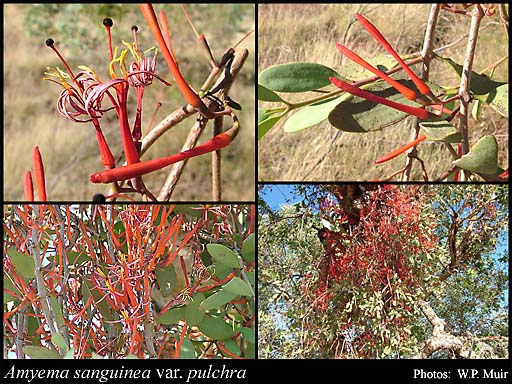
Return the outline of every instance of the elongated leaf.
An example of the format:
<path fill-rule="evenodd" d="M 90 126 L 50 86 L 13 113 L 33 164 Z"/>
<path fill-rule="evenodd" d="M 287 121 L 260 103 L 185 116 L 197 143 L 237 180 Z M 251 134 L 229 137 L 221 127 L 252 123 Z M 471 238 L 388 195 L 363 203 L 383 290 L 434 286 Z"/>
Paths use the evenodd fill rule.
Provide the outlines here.
<path fill-rule="evenodd" d="M 498 146 L 494 136 L 484 136 L 473 146 L 467 154 L 462 156 L 461 158 L 453 162 L 453 164 L 463 169 L 483 175 L 496 175 L 499 171 L 497 162 Z"/>
<path fill-rule="evenodd" d="M 176 307 L 171 309 L 167 311 L 159 317 L 157 319 L 157 324 L 173 324 L 185 319 L 185 313 L 186 307 L 182 306 L 178 307 Z"/>
<path fill-rule="evenodd" d="M 239 296 L 237 293 L 235 293 L 222 289 L 210 296 L 201 303 L 201 307 L 205 310 L 217 309 Z"/>
<path fill-rule="evenodd" d="M 56 333 L 52 335 L 51 338 L 54 344 L 55 344 L 64 351 L 64 350 L 68 352 L 69 348 L 66 343 L 66 341 L 62 334 L 58 333 Z"/>
<path fill-rule="evenodd" d="M 252 263 L 255 259 L 255 237 L 254 233 L 250 235 L 244 240 L 244 241 L 242 245 L 241 254 L 242 258 L 248 263 Z"/>
<path fill-rule="evenodd" d="M 449 122 L 445 120 L 439 121 L 424 121 L 420 122 L 420 127 L 422 127 L 428 139 L 439 142 L 452 143 L 458 143 L 462 141 L 463 137 L 456 127 Z"/>
<path fill-rule="evenodd" d="M 56 316 L 56 320 L 59 327 L 63 327 L 65 325 L 62 308 L 61 307 L 56 297 L 51 296 L 50 298 L 50 302 L 52 309 Z"/>
<path fill-rule="evenodd" d="M 490 106 L 503 116 L 508 117 L 509 92 L 509 88 L 508 84 L 504 84 L 489 93 L 485 101 L 490 104 Z"/>
<path fill-rule="evenodd" d="M 408 114 L 387 106 L 369 101 L 363 98 L 352 96 L 340 103 L 331 111 L 328 118 L 331 125 L 343 131 L 361 133 L 372 131 L 378 131 L 389 126 L 394 125 L 409 116 Z M 398 103 L 415 107 L 419 107 L 419 105 L 405 97 L 382 80 L 362 88 L 379 96 Z M 411 80 L 398 80 L 398 82 L 420 94 Z M 439 87 L 429 83 L 430 87 L 435 94 Z"/>
<path fill-rule="evenodd" d="M 260 84 L 258 84 L 258 100 L 272 102 L 283 102 L 282 98 L 273 91 L 264 86 Z"/>
<path fill-rule="evenodd" d="M 193 299 L 188 303 L 184 312 L 185 316 L 185 320 L 188 322 L 189 326 L 196 325 L 201 322 L 204 317 L 205 313 L 205 309 L 201 305 L 205 298 L 205 294 L 199 293 L 194 295 Z"/>
<path fill-rule="evenodd" d="M 255 330 L 251 328 L 245 327 L 241 327 L 237 330 L 240 331 L 246 340 L 251 343 L 255 343 L 256 338 L 255 334 Z"/>
<path fill-rule="evenodd" d="M 185 336 L 182 343 L 180 350 L 179 359 L 195 359 L 196 355 L 193 344 L 188 336 Z"/>
<path fill-rule="evenodd" d="M 309 91 L 319 89 L 324 87 L 330 85 L 329 77 L 333 76 L 340 77 L 333 69 L 317 63 L 297 62 L 284 64 L 278 65 L 267 68 L 260 73 L 258 83 L 271 90 L 278 92 L 296 93 Z"/>
<path fill-rule="evenodd" d="M 222 318 L 218 317 L 214 317 L 206 316 L 201 322 L 198 327 L 204 334 L 214 340 L 223 340 L 228 339 L 234 336 L 234 331 L 231 326 L 225 322 Z"/>
<path fill-rule="evenodd" d="M 155 270 L 156 278 L 161 292 L 163 296 L 169 296 L 172 292 L 175 286 L 176 282 L 177 275 L 172 264 L 168 266 L 163 268 L 159 268 Z"/>
<path fill-rule="evenodd" d="M 282 114 L 278 114 L 280 115 L 272 115 L 258 123 L 258 141 L 285 115 Z"/>
<path fill-rule="evenodd" d="M 23 351 L 33 359 L 61 359 L 61 357 L 58 352 L 50 350 L 46 348 L 38 346 L 24 346 Z"/>
<path fill-rule="evenodd" d="M 473 71 L 471 73 L 470 89 L 473 94 L 478 95 L 484 95 L 496 90 L 498 87 L 508 83 L 502 82 L 498 82 L 485 75 L 479 74 Z M 449 65 L 457 74 L 460 78 L 463 70 L 463 66 L 455 62 L 451 59 L 435 55 L 435 58 Z"/>
<path fill-rule="evenodd" d="M 284 126 L 284 131 L 290 133 L 297 132 L 316 125 L 327 119 L 331 111 L 341 102 L 350 96 L 345 95 L 341 97 L 337 97 L 323 101 L 319 103 L 312 104 L 303 108 L 288 118 Z"/>
<path fill-rule="evenodd" d="M 373 72 L 367 70 L 360 65 L 351 61 L 347 58 L 343 65 L 338 70 L 340 75 L 345 77 L 350 80 L 355 81 L 366 79 L 366 78 L 376 76 Z M 394 68 L 399 65 L 397 61 L 390 55 L 384 54 L 379 54 L 369 58 L 364 58 L 368 63 L 372 65 L 378 69 L 382 72 L 386 72 L 389 70 Z"/>
<path fill-rule="evenodd" d="M 250 288 L 247 284 L 247 283 L 238 277 L 234 276 L 228 283 L 224 285 L 223 290 L 234 293 L 241 296 L 248 296 L 252 298 L 253 294 Z"/>
<path fill-rule="evenodd" d="M 239 268 L 240 264 L 237 256 L 232 250 L 221 244 L 208 244 L 206 248 L 215 261 L 225 265 L 232 268 Z"/>
<path fill-rule="evenodd" d="M 35 263 L 33 258 L 24 253 L 17 251 L 13 246 L 7 250 L 10 259 L 15 268 L 17 273 L 26 279 L 30 279 L 35 277 Z"/>

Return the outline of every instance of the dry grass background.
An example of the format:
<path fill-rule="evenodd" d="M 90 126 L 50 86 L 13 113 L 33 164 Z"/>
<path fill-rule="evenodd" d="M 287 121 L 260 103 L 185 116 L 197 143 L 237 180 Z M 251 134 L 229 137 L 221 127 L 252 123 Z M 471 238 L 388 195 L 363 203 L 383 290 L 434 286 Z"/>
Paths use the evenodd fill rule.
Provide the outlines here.
<path fill-rule="evenodd" d="M 354 16 L 357 11 L 368 17 L 378 28 L 399 53 L 413 53 L 421 49 L 430 6 L 425 4 L 267 4 L 258 7 L 258 44 L 259 72 L 272 65 L 298 61 L 316 62 L 337 69 L 342 63 L 342 58 L 335 46 L 337 41 L 349 47 L 363 57 L 385 52 L 356 21 Z M 360 134 L 342 132 L 332 146 L 331 152 L 326 152 L 338 131 L 325 122 L 297 133 L 290 134 L 283 131 L 284 118 L 258 142 L 258 179 L 262 181 L 358 181 L 386 177 L 402 167 L 405 161 L 404 155 L 377 167 L 372 162 L 381 155 L 399 147 L 410 141 L 411 129 L 401 125 L 389 127 L 379 132 Z M 484 18 L 480 31 L 474 65 L 474 71 L 480 71 L 508 54 L 508 39 L 503 27 L 499 22 L 499 15 Z M 500 147 L 499 164 L 506 169 L 508 165 L 508 119 L 500 116 L 488 106 L 483 106 L 480 121 L 470 120 L 471 144 L 483 135 L 496 135 Z M 455 41 L 468 32 L 470 18 L 442 12 L 436 30 L 436 48 Z M 425 160 L 430 178 L 435 177 L 448 168 L 451 160 L 447 151 L 441 145 L 428 143 L 418 146 L 420 157 Z M 431 80 L 442 85 L 458 86 L 459 80 L 446 66 L 434 61 L 431 70 Z M 468 39 L 463 39 L 459 44 L 439 53 L 462 64 Z M 501 81 L 508 81 L 508 60 L 497 68 L 494 78 Z M 414 162 L 412 180 L 421 180 L 419 165 Z M 419 66 L 414 66 L 414 70 L 419 74 Z M 319 163 L 308 175 L 304 174 Z"/>
<path fill-rule="evenodd" d="M 4 5 L 4 201 L 23 201 L 23 176 L 26 170 L 31 169 L 32 150 L 35 145 L 39 146 L 44 161 L 49 199 L 56 201 L 90 201 L 94 193 L 108 193 L 108 186 L 89 183 L 89 175 L 102 170 L 93 125 L 75 123 L 59 115 L 56 110 L 56 102 L 61 89 L 56 85 L 42 79 L 47 66 L 62 66 L 53 52 L 43 44 L 47 36 L 43 29 L 39 38 L 29 38 L 23 29 L 23 21 L 30 4 Z M 255 97 L 255 33 L 240 45 L 249 49 L 249 57 L 230 94 L 232 98 L 244 106 L 239 115 L 241 122 L 241 131 L 235 142 L 222 152 L 222 174 L 223 200 L 253 201 L 255 197 L 254 101 Z M 209 71 L 207 62 L 196 44 L 192 33 L 184 18 L 177 16 L 180 24 L 171 26 L 174 49 L 180 62 L 180 68 L 193 87 L 199 88 Z M 190 160 L 171 200 L 211 200 L 211 155 L 204 155 Z M 223 27 L 225 10 L 233 5 L 215 4 L 214 18 L 208 13 L 208 19 L 199 20 L 201 13 L 193 8 L 198 5 L 187 5 L 197 27 L 201 26 L 200 33 L 206 34 L 215 56 L 219 58 L 227 48 L 233 46 L 244 33 L 234 33 Z M 163 102 L 154 124 L 184 104 L 176 86 L 166 88 L 154 79 L 153 85 L 145 91 L 142 129 L 146 129 L 158 101 Z M 74 71 L 78 65 L 88 65 L 95 69 L 103 80 L 107 78 L 108 47 L 106 36 L 95 50 L 62 48 L 66 36 L 51 36 Z M 129 41 L 133 40 L 130 28 L 133 24 L 139 25 L 141 48 L 146 49 L 155 44 L 150 38 L 150 34 L 136 5 L 124 5 L 136 9 L 120 20 L 114 20 L 113 43 L 122 48 L 121 40 Z M 190 118 L 168 132 L 146 153 L 143 159 L 150 159 L 179 152 L 194 119 Z M 123 153 L 115 111 L 101 120 L 102 128 L 116 158 Z M 171 167 L 143 177 L 152 192 L 157 192 Z M 240 21 L 245 32 L 255 28 L 255 8 L 244 6 L 245 13 Z M 172 79 L 160 54 L 156 72 L 168 80 Z M 105 35 L 100 17 L 97 24 L 90 27 L 95 33 Z M 211 122 L 199 142 L 203 142 L 211 137 L 212 126 Z M 167 12 L 182 13 L 177 5 L 165 5 Z M 130 122 L 135 114 L 129 114 Z M 130 102 L 135 106 L 133 95 Z"/>

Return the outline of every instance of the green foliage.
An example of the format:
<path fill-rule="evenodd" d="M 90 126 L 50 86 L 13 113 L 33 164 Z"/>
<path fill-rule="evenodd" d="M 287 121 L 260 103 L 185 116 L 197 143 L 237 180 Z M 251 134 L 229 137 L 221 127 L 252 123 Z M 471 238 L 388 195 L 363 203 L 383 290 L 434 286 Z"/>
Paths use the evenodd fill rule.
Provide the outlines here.
<path fill-rule="evenodd" d="M 504 185 L 436 185 L 418 189 L 417 197 L 425 202 L 420 216 L 435 220 L 436 227 L 422 227 L 419 231 L 431 231 L 438 239 L 435 249 L 426 254 L 421 262 L 419 252 L 410 254 L 411 260 L 421 263 L 423 276 L 415 290 L 396 285 L 396 299 L 404 300 L 405 306 L 394 307 L 383 316 L 383 296 L 367 289 L 368 283 L 351 287 L 340 283 L 333 286 L 327 309 L 315 314 L 314 303 L 307 299 L 318 286 L 316 282 L 322 275 L 324 249 L 317 236 L 316 228 L 325 227 L 321 220 L 326 217 L 333 225 L 333 230 L 340 231 L 335 222 L 335 212 L 318 217 L 319 202 L 330 197 L 330 187 L 297 185 L 296 191 L 303 196 L 302 201 L 294 205 L 282 206 L 281 210 L 272 210 L 263 196 L 259 224 L 259 270 L 258 274 L 259 358 L 329 358 L 343 346 L 335 341 L 342 335 L 348 340 L 356 340 L 362 331 L 354 326 L 347 328 L 347 322 L 354 324 L 358 318 L 372 318 L 371 333 L 381 340 L 376 346 L 365 345 L 361 351 L 366 357 L 381 358 L 408 358 L 416 356 L 424 341 L 432 336 L 432 326 L 420 310 L 417 300 L 421 297 L 428 302 L 438 316 L 447 322 L 446 331 L 457 337 L 471 337 L 474 342 L 467 345 L 480 355 L 489 358 L 506 358 L 508 354 L 506 343 L 508 332 L 508 247 L 508 187 Z M 460 253 L 456 268 L 447 273 L 450 263 L 449 234 L 455 212 L 460 220 L 455 244 Z M 396 331 L 408 334 L 408 338 L 398 337 L 386 325 L 390 317 L 401 320 L 402 324 Z M 430 358 L 452 358 L 449 353 L 437 351 Z M 413 247 L 413 237 L 399 240 Z M 261 186 L 261 197 L 273 186 Z M 344 310 L 339 314 L 334 310 L 340 307 Z M 359 242 L 368 241 L 358 236 Z"/>

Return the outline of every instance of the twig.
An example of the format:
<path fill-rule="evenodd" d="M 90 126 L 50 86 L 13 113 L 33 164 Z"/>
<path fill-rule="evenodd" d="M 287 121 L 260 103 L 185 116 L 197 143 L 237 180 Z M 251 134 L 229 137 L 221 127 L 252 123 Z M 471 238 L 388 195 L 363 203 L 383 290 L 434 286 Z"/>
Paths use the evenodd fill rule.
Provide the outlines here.
<path fill-rule="evenodd" d="M 480 23 L 484 15 L 481 5 L 475 4 L 472 16 L 466 53 L 464 60 L 460 85 L 458 93 L 461 97 L 459 126 L 459 130 L 463 136 L 462 149 L 462 153 L 463 155 L 469 152 L 469 132 L 468 121 L 470 113 L 469 105 L 471 100 L 470 91 L 470 82 L 472 69 Z M 467 179 L 468 173 L 464 170 L 464 178 Z"/>
<path fill-rule="evenodd" d="M 222 197 L 221 194 L 221 150 L 217 150 L 212 153 L 212 201 L 220 201 Z M 222 132 L 223 122 L 223 116 L 219 116 L 214 119 L 213 135 L 214 137 Z"/>
<path fill-rule="evenodd" d="M 424 81 L 428 81 L 429 75 L 430 63 L 432 59 L 435 30 L 441 6 L 440 4 L 432 4 L 426 28 L 423 47 L 421 54 L 423 59 L 422 74 L 422 78 Z M 402 181 L 409 181 L 412 168 L 412 164 L 415 157 L 407 155 L 404 173 L 402 175 Z M 419 132 L 419 119 L 416 120 L 412 141 L 418 138 Z M 412 147 L 407 154 L 411 154 L 416 151 L 416 147 Z"/>
<path fill-rule="evenodd" d="M 247 48 L 236 52 L 230 64 L 226 66 L 222 76 L 214 86 L 211 92 L 218 100 L 224 100 L 227 96 L 232 85 L 236 77 L 242 68 L 249 54 Z M 165 201 L 169 200 L 183 171 L 186 161 L 182 161 L 175 164 L 162 187 L 157 199 L 160 201 Z M 204 128 L 201 129 L 201 120 L 193 126 L 181 151 L 187 150 L 193 147 L 197 141 Z M 218 102 L 210 99 L 204 101 L 210 111 L 214 111 L 218 106 Z M 150 132 L 156 131 L 156 127 L 155 129 Z"/>
<path fill-rule="evenodd" d="M 35 266 L 35 277 L 37 292 L 41 303 L 43 314 L 47 324 L 50 329 L 50 333 L 52 336 L 58 332 L 58 326 L 55 314 L 51 308 L 47 290 L 44 281 L 42 273 L 42 268 L 40 252 L 38 231 L 36 229 L 37 225 L 34 225 L 32 229 L 31 240 L 28 248 L 31 255 L 34 260 Z M 39 219 L 40 217 L 39 205 L 33 205 L 33 213 L 35 218 Z M 60 354 L 62 355 L 65 353 L 57 346 Z"/>

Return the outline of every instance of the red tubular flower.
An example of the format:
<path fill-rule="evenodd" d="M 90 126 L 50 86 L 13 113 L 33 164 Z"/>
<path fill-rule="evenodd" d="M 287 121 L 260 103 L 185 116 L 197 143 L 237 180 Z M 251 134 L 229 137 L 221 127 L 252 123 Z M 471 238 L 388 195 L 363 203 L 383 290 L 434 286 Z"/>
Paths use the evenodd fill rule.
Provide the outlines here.
<path fill-rule="evenodd" d="M 438 116 L 429 112 L 424 109 L 401 104 L 376 95 L 372 93 L 359 88 L 355 86 L 333 77 L 328 78 L 332 84 L 339 88 L 356 96 L 361 97 L 373 102 L 385 105 L 398 110 L 417 117 L 421 119 L 437 119 Z"/>
<path fill-rule="evenodd" d="M 36 185 L 39 199 L 41 201 L 47 201 L 45 182 L 44 167 L 41 155 L 38 146 L 35 146 L 33 152 L 33 168 L 36 181 Z"/>
<path fill-rule="evenodd" d="M 25 173 L 24 181 L 24 185 L 25 199 L 28 201 L 33 202 L 34 200 L 34 196 L 33 183 L 31 174 L 30 170 Z"/>
<path fill-rule="evenodd" d="M 360 14 L 356 12 L 356 17 L 366 30 L 388 51 L 397 61 L 400 65 L 407 73 L 416 86 L 420 92 L 422 94 L 430 97 L 433 96 L 431 91 L 427 84 L 414 73 L 405 63 L 393 48 L 391 45 L 378 30 L 374 25 Z"/>
<path fill-rule="evenodd" d="M 90 179 L 92 183 L 109 183 L 117 181 L 121 181 L 131 179 L 158 170 L 167 166 L 186 159 L 204 154 L 221 149 L 230 144 L 235 137 L 238 131 L 238 124 L 234 124 L 233 128 L 226 132 L 218 135 L 204 143 L 192 149 L 162 158 L 145 161 L 108 170 L 91 175 Z"/>
<path fill-rule="evenodd" d="M 371 65 L 355 53 L 349 49 L 340 44 L 336 44 L 337 49 L 344 55 L 348 57 L 349 59 L 362 66 L 373 73 L 378 76 L 392 86 L 403 95 L 410 100 L 415 101 L 417 100 L 417 96 L 415 92 L 401 84 L 387 75 Z"/>
<path fill-rule="evenodd" d="M 402 147 L 389 153 L 374 161 L 374 164 L 379 164 L 390 160 L 394 158 L 403 153 L 409 149 L 415 146 L 427 138 L 424 134 L 422 136 Z"/>
<path fill-rule="evenodd" d="M 202 111 L 206 109 L 204 104 L 196 93 L 192 89 L 183 77 L 176 64 L 165 41 L 160 28 L 153 8 L 151 4 L 141 4 L 140 7 L 144 17 L 150 29 L 162 52 L 164 59 L 168 65 L 169 69 L 186 101 L 195 108 L 199 108 Z"/>

